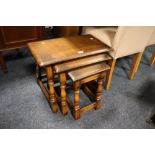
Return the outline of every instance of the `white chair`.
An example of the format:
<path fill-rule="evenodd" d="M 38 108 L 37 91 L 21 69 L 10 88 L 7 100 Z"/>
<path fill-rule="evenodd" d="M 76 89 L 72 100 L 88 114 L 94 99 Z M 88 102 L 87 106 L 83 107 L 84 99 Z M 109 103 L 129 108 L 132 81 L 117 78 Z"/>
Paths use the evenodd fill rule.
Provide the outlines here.
<path fill-rule="evenodd" d="M 82 33 L 83 34 L 91 34 L 102 42 L 106 44 L 111 47 L 112 47 L 113 51 L 109 53 L 113 58 L 114 59 L 110 65 L 111 65 L 111 69 L 108 74 L 106 80 L 106 89 L 109 89 L 112 77 L 113 72 L 115 65 L 117 59 L 123 57 L 135 54 L 132 64 L 131 71 L 130 69 L 129 79 L 133 79 L 135 74 L 137 71 L 143 52 L 154 30 L 154 27 L 142 26 L 120 26 L 118 27 L 84 27 Z"/>

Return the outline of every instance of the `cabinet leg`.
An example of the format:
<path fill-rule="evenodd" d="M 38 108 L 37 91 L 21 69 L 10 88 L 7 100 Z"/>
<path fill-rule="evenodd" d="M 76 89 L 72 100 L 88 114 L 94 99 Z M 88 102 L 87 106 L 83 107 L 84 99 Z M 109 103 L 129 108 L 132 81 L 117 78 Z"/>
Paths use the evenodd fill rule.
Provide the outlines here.
<path fill-rule="evenodd" d="M 2 53 L 0 53 L 0 64 L 2 69 L 4 73 L 7 73 L 8 72 L 6 64 L 3 57 Z"/>

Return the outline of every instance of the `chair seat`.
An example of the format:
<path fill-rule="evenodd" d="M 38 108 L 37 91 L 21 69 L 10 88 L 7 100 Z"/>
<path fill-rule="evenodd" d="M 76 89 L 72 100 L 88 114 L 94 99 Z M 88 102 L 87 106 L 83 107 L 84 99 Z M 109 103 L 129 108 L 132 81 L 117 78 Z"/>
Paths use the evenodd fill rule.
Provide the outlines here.
<path fill-rule="evenodd" d="M 105 63 L 99 63 L 101 64 L 90 65 L 92 66 L 83 67 L 79 69 L 72 71 L 68 73 L 69 76 L 74 82 L 88 77 L 91 76 L 95 75 L 108 70 L 110 69 L 110 66 Z"/>
<path fill-rule="evenodd" d="M 54 66 L 54 69 L 56 73 L 59 73 L 72 70 L 76 68 L 79 68 L 80 67 L 89 65 L 105 61 L 112 59 L 111 55 L 110 57 L 109 54 L 105 53 L 106 54 L 100 54 L 87 57 L 80 59 L 78 59 L 71 61 L 59 64 Z"/>
<path fill-rule="evenodd" d="M 87 27 L 83 30 L 83 34 L 90 34 L 96 38 L 110 47 L 112 47 L 112 43 L 117 30 L 117 27 L 110 27 L 102 28 L 98 27 L 100 28 L 92 27 Z"/>

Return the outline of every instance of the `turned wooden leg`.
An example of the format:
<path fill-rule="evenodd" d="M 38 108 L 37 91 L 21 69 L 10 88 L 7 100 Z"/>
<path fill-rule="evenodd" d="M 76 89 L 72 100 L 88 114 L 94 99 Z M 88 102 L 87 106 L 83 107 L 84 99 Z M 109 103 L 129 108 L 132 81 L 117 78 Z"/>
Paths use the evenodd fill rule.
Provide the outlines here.
<path fill-rule="evenodd" d="M 8 72 L 6 64 L 3 57 L 2 53 L 0 51 L 0 64 L 2 69 L 4 73 L 7 73 Z"/>
<path fill-rule="evenodd" d="M 41 69 L 37 63 L 36 66 L 36 76 L 37 80 L 40 79 L 41 79 Z"/>
<path fill-rule="evenodd" d="M 108 63 L 109 67 L 110 65 L 110 69 L 111 70 L 107 71 L 106 76 L 106 82 L 105 80 L 106 86 L 106 90 L 109 90 L 110 88 L 112 77 L 114 69 L 116 62 L 116 61 L 114 58 L 112 61 L 111 59 Z"/>
<path fill-rule="evenodd" d="M 96 109 L 102 108 L 101 107 L 101 102 L 102 96 L 103 82 L 103 78 L 101 77 L 99 78 L 98 79 L 97 83 L 98 85 L 97 86 L 96 99 L 97 104 L 95 108 Z"/>
<path fill-rule="evenodd" d="M 154 63 L 155 61 L 155 60 L 155 49 L 151 57 L 150 62 L 151 67 Z"/>
<path fill-rule="evenodd" d="M 79 81 L 75 81 L 77 82 L 74 82 L 74 102 L 73 109 L 74 107 L 73 112 L 73 114 L 75 119 L 79 119 L 80 117 L 80 112 L 79 99 L 79 95 L 80 91 L 79 90 L 80 86 Z"/>
<path fill-rule="evenodd" d="M 59 76 L 60 78 L 60 82 L 61 96 L 61 110 L 63 115 L 66 115 L 68 112 L 68 108 L 66 100 L 66 77 L 65 73 L 61 73 Z"/>
<path fill-rule="evenodd" d="M 50 66 L 46 67 L 47 79 L 48 79 L 49 91 L 49 96 L 51 107 L 53 111 L 53 112 L 57 112 L 58 110 L 58 105 L 56 101 L 55 93 L 54 86 L 53 78 L 54 74 L 53 76 L 53 71 L 52 67 L 48 67 Z"/>
<path fill-rule="evenodd" d="M 132 66 L 130 71 L 129 78 L 131 80 L 134 78 L 135 74 L 137 71 L 142 57 L 143 53 L 144 52 L 142 52 L 135 54 L 135 55 L 132 62 Z"/>

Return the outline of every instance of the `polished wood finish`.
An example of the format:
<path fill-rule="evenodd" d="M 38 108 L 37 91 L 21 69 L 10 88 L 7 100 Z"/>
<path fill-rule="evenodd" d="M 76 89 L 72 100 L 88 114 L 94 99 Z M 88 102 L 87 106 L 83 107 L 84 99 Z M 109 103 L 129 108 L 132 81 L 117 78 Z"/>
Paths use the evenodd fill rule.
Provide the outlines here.
<path fill-rule="evenodd" d="M 99 77 L 97 83 L 98 81 L 98 85 L 96 95 L 96 107 L 94 108 L 98 109 L 101 108 L 101 104 L 102 94 L 103 84 L 103 80 L 104 74 L 102 73 Z M 109 68 L 110 70 L 110 67 Z"/>
<path fill-rule="evenodd" d="M 81 80 L 87 77 L 99 74 L 101 72 L 103 72 L 110 69 L 110 67 L 105 63 L 101 63 L 103 64 L 97 64 L 89 66 L 84 67 L 79 69 L 77 69 L 68 73 L 68 74 L 73 81 L 76 81 Z"/>
<path fill-rule="evenodd" d="M 38 26 L 0 26 L 0 51 L 9 50 L 7 49 L 12 49 L 25 46 L 29 42 L 38 40 L 43 38 L 44 32 L 44 28 L 40 26 L 36 27 Z"/>
<path fill-rule="evenodd" d="M 112 58 L 105 53 L 111 51 L 111 49 L 90 35 L 85 35 L 87 36 L 78 36 L 62 38 L 53 39 L 34 42 L 28 43 L 28 46 L 33 55 L 37 65 L 36 70 L 36 74 L 37 80 L 41 88 L 48 100 L 50 100 L 52 111 L 57 112 L 58 104 L 60 108 L 63 115 L 67 114 L 68 110 L 68 108 L 66 102 L 70 102 L 69 98 L 66 93 L 66 85 L 65 87 L 66 79 L 66 73 L 71 70 L 92 64 L 93 63 L 95 64 L 105 60 L 105 61 L 110 59 Z M 58 80 L 53 79 L 55 74 L 59 74 L 60 86 L 60 90 L 55 87 L 54 86 L 54 82 Z M 95 75 L 90 77 L 81 80 L 81 81 L 86 82 L 86 80 L 89 81 L 97 78 L 100 77 Z M 66 63 L 67 65 L 65 68 L 61 69 L 57 67 L 54 66 L 59 65 L 58 66 L 62 63 Z M 45 68 L 46 72 L 47 75 L 41 75 L 40 73 L 40 69 L 38 68 Z M 48 78 L 47 82 L 47 86 L 46 88 L 44 77 L 46 80 L 46 76 Z M 99 54 L 105 54 L 104 56 L 102 55 L 99 59 Z M 95 59 L 91 56 L 95 56 L 97 58 L 95 62 Z M 69 64 L 71 62 L 74 64 Z M 91 59 L 92 59 L 92 63 L 91 64 Z M 73 63 L 73 59 L 75 62 Z M 73 68 L 70 67 L 72 66 Z"/>
<path fill-rule="evenodd" d="M 77 81 L 75 82 L 74 83 L 74 101 L 73 105 L 74 103 L 73 108 L 73 115 L 75 119 L 79 119 L 80 117 L 80 108 L 79 101 L 80 87 L 80 83 L 81 82 Z"/>
<path fill-rule="evenodd" d="M 2 56 L 2 52 L 5 52 L 3 51 L 8 50 L 16 48 L 24 47 L 26 46 L 28 42 L 33 41 L 39 40 L 44 38 L 44 27 L 38 26 L 39 27 L 35 26 L 0 26 L 0 57 L 1 61 L 0 63 L 4 72 L 7 72 L 7 68 L 3 57 Z"/>
<path fill-rule="evenodd" d="M 116 62 L 116 60 L 114 59 L 110 60 L 109 59 L 108 65 L 110 66 L 110 70 L 107 72 L 106 77 L 106 83 L 105 81 L 106 85 L 105 86 L 106 90 L 109 90 L 110 88 L 112 77 L 115 66 Z"/>
<path fill-rule="evenodd" d="M 100 54 L 87 57 L 70 61 L 69 61 L 55 65 L 54 68 L 56 74 L 59 74 L 60 80 L 60 86 L 63 93 L 61 93 L 62 102 L 60 107 L 61 107 L 61 110 L 63 114 L 66 114 L 67 112 L 67 103 L 65 102 L 66 98 L 66 94 L 64 93 L 65 89 L 65 85 L 66 79 L 65 73 L 69 72 L 70 71 L 78 68 L 82 68 L 83 70 L 83 66 L 86 66 L 99 63 L 101 62 L 105 62 L 112 59 L 107 53 L 103 53 L 105 54 Z M 95 73 L 97 75 L 92 76 L 91 77 L 91 80 L 95 80 L 95 79 L 99 78 L 99 75 Z M 90 81 L 90 77 L 86 78 L 83 80 L 85 81 L 81 80 L 81 83 L 86 83 L 84 82 Z M 90 66 L 88 69 L 92 69 L 91 71 L 91 75 L 92 75 L 92 72 L 94 68 L 96 65 L 91 68 Z M 104 64 L 104 68 L 101 69 L 105 69 L 106 68 L 106 64 Z M 87 68 L 85 69 L 86 71 L 87 73 Z M 81 73 L 80 71 L 82 70 L 79 70 L 80 74 Z M 77 69 L 76 72 L 77 74 Z M 108 65 L 107 67 L 109 67 Z"/>
<path fill-rule="evenodd" d="M 61 101 L 60 106 L 61 104 L 60 108 L 61 107 L 62 114 L 65 115 L 68 113 L 68 107 L 66 101 L 66 74 L 64 73 L 60 74 L 59 75 L 60 82 L 61 96 Z"/>
<path fill-rule="evenodd" d="M 111 51 L 111 49 L 107 46 L 102 43 L 98 40 L 93 37 L 94 36 L 88 35 L 84 35 L 86 36 L 78 36 L 62 38 L 52 39 L 35 42 L 28 43 L 28 47 L 29 47 L 32 53 L 32 54 L 37 62 L 38 65 L 42 67 L 42 66 L 53 65 L 51 64 L 61 63 L 65 61 L 67 61 L 75 59 L 102 53 Z"/>
<path fill-rule="evenodd" d="M 97 64 L 89 66 L 84 67 L 70 72 L 68 74 L 71 79 L 72 79 L 74 87 L 74 101 L 72 111 L 73 115 L 75 119 L 79 119 L 81 114 L 81 112 L 83 112 L 93 109 L 91 108 L 99 109 L 101 106 L 101 101 L 102 91 L 103 79 L 105 75 L 105 72 L 109 70 L 110 68 L 110 66 L 109 66 L 104 63 L 100 64 Z M 80 89 L 81 85 L 89 82 L 93 80 L 97 80 L 97 86 L 95 98 L 95 102 L 88 104 L 90 105 L 85 106 L 82 108 L 81 109 L 79 103 L 79 99 Z M 89 90 L 90 94 L 92 94 L 91 90 Z M 85 93 L 88 92 L 85 88 Z M 90 98 L 90 100 L 93 100 L 93 98 Z M 90 96 L 88 95 L 87 95 L 88 97 Z"/>
<path fill-rule="evenodd" d="M 78 26 L 54 26 L 53 31 L 54 37 L 63 37 L 74 36 L 79 35 L 80 31 L 80 27 Z"/>
<path fill-rule="evenodd" d="M 74 60 L 58 64 L 54 66 L 54 69 L 56 73 L 59 73 L 71 70 L 84 66 L 90 65 L 92 64 L 101 62 L 111 60 L 112 58 L 112 57 L 108 55 L 110 54 L 105 53 L 103 54 L 99 54 L 87 57 Z"/>
<path fill-rule="evenodd" d="M 96 74 L 91 76 L 90 76 L 86 78 L 80 80 L 80 84 L 83 84 L 88 82 L 91 81 L 98 79 L 100 76 L 100 74 Z M 104 73 L 104 75 L 105 75 L 105 74 Z"/>
<path fill-rule="evenodd" d="M 131 68 L 129 76 L 129 79 L 132 80 L 134 78 L 135 74 L 137 71 L 142 57 L 143 53 L 144 52 L 140 52 L 134 55 L 134 59 L 133 59 Z"/>
<path fill-rule="evenodd" d="M 48 81 L 49 89 L 49 98 L 53 112 L 57 112 L 58 110 L 58 106 L 55 95 L 54 85 L 53 78 L 54 78 L 53 71 L 51 66 L 47 66 L 49 67 L 46 67 L 46 72 Z"/>
<path fill-rule="evenodd" d="M 151 57 L 150 62 L 151 67 L 154 63 L 155 61 L 155 48 L 154 51 Z"/>

